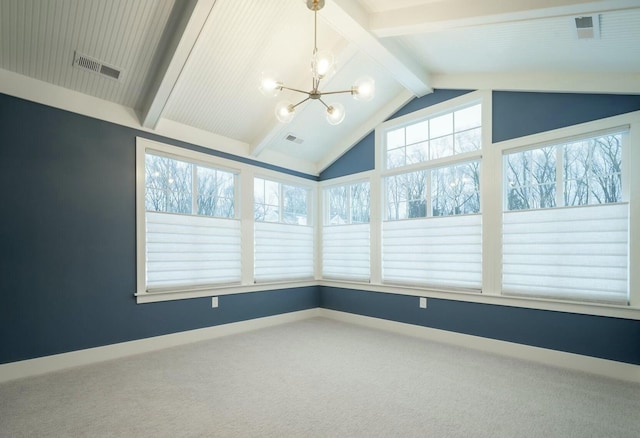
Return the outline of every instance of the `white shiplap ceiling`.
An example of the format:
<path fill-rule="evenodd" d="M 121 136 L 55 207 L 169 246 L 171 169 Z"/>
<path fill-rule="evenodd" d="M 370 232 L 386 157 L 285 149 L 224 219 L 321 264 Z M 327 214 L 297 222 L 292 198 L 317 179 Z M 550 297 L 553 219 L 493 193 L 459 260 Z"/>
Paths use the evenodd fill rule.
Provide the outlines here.
<path fill-rule="evenodd" d="M 0 0 L 0 67 L 26 76 L 133 108 L 138 106 L 143 95 L 157 47 L 173 6 L 173 0 L 56 1 L 38 0 Z M 123 69 L 122 81 L 115 81 L 72 67 L 75 50 Z"/>
<path fill-rule="evenodd" d="M 485 73 L 547 71 L 559 73 L 601 72 L 622 72 L 627 73 L 640 72 L 640 46 L 638 38 L 640 27 L 640 10 L 620 10 L 601 14 L 601 37 L 597 39 L 578 39 L 571 17 L 562 16 L 450 29 L 422 34 L 398 37 L 433 73 L 463 73 L 471 71 Z M 628 38 L 635 33 L 637 38 Z"/>
<path fill-rule="evenodd" d="M 345 0 L 328 0 L 318 19 L 318 47 L 334 50 L 338 64 L 337 72 L 322 85 L 324 90 L 348 89 L 359 76 L 368 75 L 376 79 L 377 93 L 373 102 L 356 102 L 347 95 L 337 95 L 330 100 L 344 103 L 348 115 L 341 126 L 327 125 L 319 102 L 304 103 L 291 123 L 283 126 L 275 120 L 273 108 L 278 99 L 264 98 L 257 89 L 260 71 L 277 70 L 287 85 L 303 89 L 310 88 L 309 62 L 313 45 L 313 15 L 302 0 L 0 0 L 0 92 L 103 118 L 194 143 L 316 175 L 412 97 L 427 94 L 434 88 L 478 88 L 580 92 L 610 92 L 640 94 L 640 0 Z M 75 50 L 123 71 L 118 81 L 72 67 Z M 600 19 L 600 39 L 577 40 L 572 17 L 596 13 Z M 283 140 L 290 133 L 304 140 L 300 145 Z M 303 96 L 288 92 L 282 96 L 294 101 Z"/>

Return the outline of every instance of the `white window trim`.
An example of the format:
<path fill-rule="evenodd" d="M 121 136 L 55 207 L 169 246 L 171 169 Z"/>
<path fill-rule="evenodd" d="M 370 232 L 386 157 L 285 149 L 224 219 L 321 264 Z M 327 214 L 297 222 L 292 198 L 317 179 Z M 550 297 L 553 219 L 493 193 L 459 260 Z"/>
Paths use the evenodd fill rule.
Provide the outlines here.
<path fill-rule="evenodd" d="M 370 186 L 370 239 L 371 251 L 370 258 L 371 262 L 370 271 L 370 280 L 366 282 L 354 280 L 335 280 L 341 284 L 352 285 L 367 285 L 380 282 L 380 276 L 377 269 L 377 264 L 373 262 L 373 258 L 376 252 L 373 246 L 378 244 L 379 240 L 374 238 L 380 229 L 379 216 L 380 205 L 378 200 L 379 196 L 379 182 L 376 177 L 377 173 L 375 169 L 359 173 L 348 175 L 324 181 L 318 182 L 317 213 L 317 223 L 319 224 L 316 235 L 317 249 L 316 279 L 320 282 L 324 281 L 322 276 L 323 268 L 323 245 L 322 232 L 325 225 L 325 208 L 326 204 L 325 193 L 326 189 L 365 182 L 369 182 Z M 374 271 L 378 274 L 375 277 L 376 281 L 374 283 Z"/>
<path fill-rule="evenodd" d="M 537 298 L 509 297 L 500 295 L 501 267 L 501 238 L 500 234 L 502 210 L 502 151 L 561 142 L 572 137 L 582 137 L 592 132 L 605 131 L 624 126 L 630 126 L 625 173 L 629 179 L 630 225 L 630 260 L 640 261 L 640 174 L 627 170 L 640 168 L 640 111 L 616 116 L 496 143 L 492 143 L 491 90 L 482 90 L 464 95 L 388 122 L 408 120 L 418 117 L 450 111 L 454 107 L 482 99 L 483 111 L 483 136 L 482 167 L 494 171 L 483 171 L 481 177 L 481 209 L 483 216 L 483 288 L 482 294 L 382 284 L 380 272 L 380 244 L 382 200 L 383 196 L 381 188 L 383 156 L 380 148 L 376 147 L 375 166 L 373 170 L 341 177 L 317 183 L 282 173 L 155 142 L 138 137 L 138 143 L 146 144 L 152 149 L 200 160 L 218 167 L 241 170 L 240 212 L 250 211 L 250 219 L 241 213 L 243 242 L 250 242 L 249 257 L 245 257 L 247 248 L 243 247 L 243 273 L 249 271 L 250 282 L 243 277 L 242 286 L 217 288 L 206 291 L 172 293 L 136 294 L 139 303 L 281 289 L 289 287 L 322 286 L 415 296 L 424 296 L 449 300 L 498 305 L 640 320 L 640 271 L 631 269 L 629 273 L 630 306 L 565 301 Z M 314 218 L 317 254 L 322 254 L 321 240 L 323 212 L 321 191 L 325 187 L 369 180 L 371 189 L 371 278 L 370 283 L 321 279 L 321 256 L 317 256 L 315 281 L 252 285 L 253 263 L 253 176 L 314 186 Z M 139 165 L 145 161 L 138 159 L 137 181 L 142 178 L 142 199 L 144 199 L 144 164 L 140 173 Z M 144 233 L 137 232 L 138 252 L 144 256 Z M 137 218 L 144 217 L 144 205 L 137 204 Z M 484 260 L 497 256 L 499 260 L 487 267 Z M 376 129 L 376 145 L 381 145 L 381 131 Z M 137 197 L 141 186 L 138 181 Z M 247 262 L 252 269 L 245 269 Z"/>
<path fill-rule="evenodd" d="M 492 138 L 491 99 L 492 93 L 488 90 L 481 90 L 472 92 L 422 109 L 385 122 L 376 128 L 375 133 L 376 154 L 375 159 L 375 167 L 371 180 L 372 211 L 371 216 L 371 244 L 372 248 L 371 259 L 371 284 L 384 285 L 382 277 L 382 223 L 386 220 L 385 213 L 387 192 L 385 188 L 384 178 L 395 175 L 407 173 L 419 170 L 429 170 L 445 166 L 451 166 L 461 163 L 477 160 L 481 161 L 480 182 L 480 215 L 484 212 L 484 199 L 487 193 L 482 189 L 485 185 L 485 175 L 490 172 L 485 172 L 484 157 L 486 150 L 490 148 Z M 482 148 L 478 150 L 393 168 L 386 169 L 386 157 L 385 136 L 387 132 L 410 125 L 420 120 L 424 120 L 440 116 L 475 104 L 480 104 L 482 108 L 481 116 Z M 484 288 L 487 269 L 483 256 L 482 269 L 482 284 Z M 424 291 L 437 291 L 424 285 L 415 287 L 424 296 Z M 483 236 L 482 243 L 482 255 L 486 250 L 486 240 Z M 485 235 L 486 227 L 483 215 L 482 235 Z M 384 287 L 392 288 L 403 285 L 394 283 Z M 460 293 L 453 289 L 448 289 L 443 293 Z M 374 193 L 377 201 L 375 207 L 373 201 Z M 426 218 L 434 217 L 427 212 Z M 496 281 L 500 281 L 499 276 Z"/>
<path fill-rule="evenodd" d="M 311 209 L 314 204 L 313 199 L 317 198 L 317 182 L 240 162 L 155 141 L 137 136 L 136 142 L 136 303 L 145 303 L 242 293 L 317 285 L 317 280 L 301 281 L 286 281 L 254 284 L 254 271 L 253 236 L 254 229 L 253 190 L 253 181 L 255 176 L 288 184 L 292 184 L 308 188 L 312 200 L 309 204 Z M 241 258 L 242 271 L 240 284 L 188 288 L 164 291 L 148 292 L 145 283 L 146 261 L 145 256 L 146 236 L 145 213 L 145 155 L 147 151 L 160 153 L 181 160 L 185 160 L 239 174 L 239 182 L 235 190 L 238 201 L 236 205 L 236 218 L 240 218 L 242 235 Z M 314 227 L 316 213 L 313 209 L 309 214 L 309 219 Z M 314 270 L 316 278 L 318 272 Z"/>
<path fill-rule="evenodd" d="M 483 146 L 490 143 L 492 137 L 488 138 L 489 143 L 485 143 L 486 138 L 485 133 L 486 112 L 485 108 L 490 108 L 491 93 L 487 91 L 475 91 L 416 111 L 384 122 L 375 129 L 375 141 L 377 153 L 376 158 L 376 171 L 381 172 L 386 176 L 401 173 L 406 173 L 416 169 L 431 168 L 439 167 L 457 162 L 469 161 L 481 157 L 482 150 L 463 153 L 445 157 L 393 168 L 386 168 L 386 152 L 384 136 L 387 132 L 411 125 L 419 121 L 433 118 L 450 113 L 467 106 L 482 104 L 482 134 Z"/>
<path fill-rule="evenodd" d="M 323 273 L 323 257 L 324 253 L 323 242 L 323 234 L 324 227 L 335 227 L 353 225 L 359 225 L 359 223 L 354 224 L 334 225 L 326 223 L 329 219 L 327 209 L 325 208 L 328 202 L 326 190 L 337 187 L 347 186 L 349 189 L 351 185 L 363 183 L 369 183 L 370 189 L 370 201 L 369 222 L 368 222 L 370 233 L 370 260 L 375 252 L 373 247 L 375 241 L 377 245 L 378 239 L 374 239 L 375 231 L 380 229 L 381 224 L 374 222 L 374 210 L 376 219 L 379 215 L 379 205 L 375 201 L 377 198 L 373 191 L 373 187 L 374 182 L 379 184 L 373 176 L 377 173 L 372 170 L 341 177 L 318 183 L 317 222 L 318 224 L 316 237 L 317 239 L 317 278 L 319 281 L 324 280 Z M 369 281 L 363 281 L 352 279 L 331 279 L 339 282 L 354 285 L 358 284 L 367 285 L 371 283 L 374 269 L 374 264 L 370 263 Z M 379 272 L 376 280 L 379 282 Z"/>
<path fill-rule="evenodd" d="M 257 178 L 280 184 L 280 197 L 282 194 L 282 185 L 296 186 L 308 190 L 307 209 L 307 224 L 302 226 L 314 226 L 317 221 L 316 219 L 314 198 L 317 190 L 316 183 L 310 183 L 309 180 L 303 180 L 307 182 L 301 183 L 299 178 L 293 177 L 287 179 L 287 175 L 274 172 L 267 176 L 261 171 L 255 173 L 251 179 L 252 185 L 255 178 Z M 281 220 L 284 207 L 281 203 L 279 206 L 279 214 Z M 251 200 L 251 211 L 253 216 L 254 199 L 252 195 Z M 274 223 L 286 224 L 280 220 L 280 221 Z"/>
<path fill-rule="evenodd" d="M 317 264 L 318 253 L 315 249 L 321 236 L 318 232 L 316 208 L 316 204 L 314 200 L 318 197 L 317 188 L 317 183 L 311 183 L 307 180 L 302 180 L 299 178 L 273 172 L 261 172 L 254 174 L 251 179 L 252 191 L 254 180 L 257 178 L 267 181 L 274 182 L 279 184 L 279 219 L 277 222 L 267 221 L 255 221 L 254 216 L 254 211 L 255 201 L 253 191 L 251 193 L 251 222 L 252 232 L 250 236 L 252 244 L 251 248 L 252 260 L 252 267 L 251 271 L 253 284 L 260 285 L 288 284 L 309 281 L 318 277 Z M 314 264 L 311 278 L 297 279 L 277 281 L 265 280 L 258 281 L 255 276 L 255 255 L 253 244 L 255 237 L 255 223 L 268 224 L 280 224 L 286 226 L 312 228 L 314 250 L 313 252 Z M 282 187 L 284 185 L 295 186 L 307 190 L 307 224 L 303 225 L 295 224 L 289 224 L 282 221 L 284 210 Z"/>
<path fill-rule="evenodd" d="M 327 223 L 330 219 L 328 212 L 324 208 L 327 202 L 328 203 L 326 190 L 329 190 L 333 188 L 345 187 L 349 188 L 353 185 L 364 183 L 371 183 L 370 178 L 366 177 L 363 177 L 364 173 L 356 174 L 356 177 L 343 180 L 343 182 L 337 183 L 337 179 L 329 181 L 325 183 L 320 183 L 319 193 L 322 198 L 319 219 L 322 219 L 321 224 L 323 226 L 342 226 L 340 225 Z M 351 217 L 351 207 L 349 204 L 349 213 Z M 349 216 L 349 221 L 352 219 Z M 350 200 L 350 194 L 348 196 Z M 348 224 L 352 224 L 350 221 Z"/>
<path fill-rule="evenodd" d="M 503 206 L 502 171 L 502 156 L 504 150 L 521 148 L 530 149 L 541 143 L 556 144 L 573 137 L 584 137 L 594 132 L 610 130 L 626 126 L 630 126 L 624 167 L 640 168 L 640 112 L 625 114 L 496 143 L 492 143 L 492 91 L 484 90 L 470 93 L 386 122 L 376 129 L 375 138 L 376 143 L 375 169 L 364 173 L 351 175 L 321 183 L 321 187 L 343 184 L 369 177 L 371 185 L 371 283 L 361 283 L 324 279 L 319 283 L 323 286 L 417 296 L 425 296 L 450 300 L 605 316 L 640 320 L 640 272 L 631 269 L 629 274 L 630 294 L 630 305 L 626 306 L 528 297 L 501 296 L 501 230 Z M 425 167 L 425 163 L 398 168 L 384 169 L 383 135 L 389 130 L 410 123 L 415 120 L 445 113 L 475 101 L 481 101 L 483 106 L 482 119 L 482 137 L 481 210 L 483 217 L 483 286 L 481 294 L 421 287 L 383 284 L 381 280 L 381 216 L 383 197 L 381 182 L 384 176 Z M 640 260 L 640 175 L 625 170 L 625 174 L 629 177 L 630 227 L 630 246 L 629 251 L 631 260 Z M 462 162 L 469 157 L 460 157 Z"/>

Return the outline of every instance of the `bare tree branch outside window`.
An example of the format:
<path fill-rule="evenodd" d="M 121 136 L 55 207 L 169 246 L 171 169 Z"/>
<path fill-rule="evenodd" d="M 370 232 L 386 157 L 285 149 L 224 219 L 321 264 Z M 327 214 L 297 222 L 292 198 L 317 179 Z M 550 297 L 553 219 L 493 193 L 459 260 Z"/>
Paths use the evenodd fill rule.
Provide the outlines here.
<path fill-rule="evenodd" d="M 167 157 L 150 154 L 145 155 L 145 203 L 147 211 L 154 211 L 170 213 L 191 214 L 227 218 L 233 218 L 235 214 L 235 177 L 233 173 L 212 168 L 201 166 Z M 193 202 L 195 198 L 195 212 Z"/>
<path fill-rule="evenodd" d="M 566 144 L 513 153 L 505 155 L 507 194 L 507 210 L 515 210 L 556 207 L 557 192 L 561 197 L 562 206 L 573 206 L 603 204 L 621 202 L 622 198 L 622 134 L 610 134 L 586 139 Z M 556 175 L 557 162 L 561 165 L 562 175 Z"/>

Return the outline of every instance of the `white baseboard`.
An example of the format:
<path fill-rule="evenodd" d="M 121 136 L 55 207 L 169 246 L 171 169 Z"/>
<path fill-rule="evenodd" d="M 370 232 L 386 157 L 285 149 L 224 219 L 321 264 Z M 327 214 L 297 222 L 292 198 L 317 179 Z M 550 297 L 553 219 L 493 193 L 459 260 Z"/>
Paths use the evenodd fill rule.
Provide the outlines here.
<path fill-rule="evenodd" d="M 521 359 L 552 366 L 589 373 L 605 377 L 640 383 L 640 366 L 587 356 L 480 337 L 387 320 L 348 313 L 326 309 L 319 309 L 319 316 L 344 322 L 397 333 L 404 335 L 426 339 L 432 341 L 454 345 Z"/>
<path fill-rule="evenodd" d="M 376 318 L 319 308 L 306 310 L 182 332 L 49 356 L 0 365 L 0 383 L 8 381 L 139 354 L 195 342 L 236 334 L 316 317 L 321 317 L 425 339 L 531 361 L 544 364 L 632 382 L 640 383 L 640 366 L 575 354 L 452 332 Z"/>
<path fill-rule="evenodd" d="M 12 380 L 44 374 L 71 368 L 125 357 L 181 345 L 260 329 L 319 316 L 319 308 L 294 312 L 204 328 L 104 346 L 70 352 L 21 361 L 0 365 L 0 383 Z"/>

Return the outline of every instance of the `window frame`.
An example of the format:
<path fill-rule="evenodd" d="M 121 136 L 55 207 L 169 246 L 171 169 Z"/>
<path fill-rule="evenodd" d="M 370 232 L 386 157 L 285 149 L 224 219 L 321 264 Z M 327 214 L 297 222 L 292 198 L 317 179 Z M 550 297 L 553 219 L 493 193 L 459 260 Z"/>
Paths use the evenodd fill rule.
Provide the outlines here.
<path fill-rule="evenodd" d="M 445 102 L 422 109 L 388 121 L 376 128 L 376 143 L 381 151 L 379 162 L 381 172 L 391 174 L 400 169 L 410 169 L 428 167 L 442 167 L 449 162 L 458 161 L 469 161 L 477 156 L 481 156 L 485 138 L 481 136 L 482 145 L 478 150 L 459 153 L 448 156 L 435 158 L 429 158 L 423 161 L 391 167 L 388 166 L 387 134 L 402 129 L 445 116 L 466 109 L 478 105 L 484 106 L 484 99 L 482 93 L 474 92 Z M 454 124 L 452 133 L 432 138 L 429 134 L 426 140 L 407 144 L 392 149 L 406 148 L 420 143 L 427 142 L 450 135 L 455 138 L 456 134 L 479 128 L 483 129 L 484 123 L 483 111 L 481 107 L 481 123 L 479 127 L 470 128 L 456 132 Z"/>
<path fill-rule="evenodd" d="M 504 149 L 529 148 L 538 144 L 551 144 L 563 139 L 582 136 L 590 132 L 609 131 L 624 125 L 631 125 L 628 143 L 633 157 L 623 163 L 623 167 L 633 166 L 640 169 L 640 150 L 634 153 L 634 146 L 640 146 L 640 111 L 633 112 L 498 142 L 492 141 L 492 90 L 479 90 L 385 122 L 411 123 L 412 115 L 423 118 L 425 114 L 442 112 L 475 99 L 481 99 L 484 110 L 482 115 L 483 139 L 481 188 L 481 200 L 483 248 L 483 285 L 481 294 L 421 287 L 382 284 L 380 274 L 380 238 L 372 239 L 372 279 L 370 285 L 362 285 L 360 289 L 387 293 L 418 296 L 425 296 L 460 301 L 569 312 L 596 315 L 640 319 L 640 273 L 633 270 L 629 274 L 630 290 L 630 306 L 623 306 L 598 303 L 508 296 L 501 295 L 501 233 L 503 205 L 502 168 L 502 157 Z M 376 150 L 376 164 L 372 174 L 372 236 L 379 236 L 381 220 L 375 221 L 374 216 L 377 212 L 373 204 L 374 200 L 379 203 L 378 212 L 383 208 L 383 189 L 380 184 L 381 175 L 393 173 L 384 169 L 384 154 L 382 133 L 385 123 L 376 128 L 375 138 Z M 632 177 L 629 186 L 631 244 L 629 250 L 631 260 L 640 260 L 640 175 L 631 175 L 629 171 L 623 169 L 623 174 Z M 324 285 L 336 287 L 348 287 L 348 283 L 333 281 L 322 281 Z M 417 166 L 413 165 L 399 169 L 409 171 Z M 496 259 L 495 263 L 487 263 L 487 259 Z M 441 164 L 435 161 L 434 166 Z M 356 175 L 350 175 L 354 180 Z"/>
<path fill-rule="evenodd" d="M 502 190 L 502 214 L 515 214 L 545 210 L 550 211 L 556 210 L 567 211 L 596 207 L 623 205 L 631 206 L 630 193 L 631 176 L 629 171 L 633 157 L 630 138 L 632 128 L 630 123 L 614 124 L 618 120 L 623 120 L 622 116 L 616 116 L 609 119 L 613 122 L 607 127 L 601 127 L 607 122 L 603 120 L 582 124 L 583 130 L 579 125 L 527 137 L 531 139 L 539 138 L 543 141 L 522 145 L 518 139 L 506 143 L 500 149 L 502 164 L 501 168 Z M 595 138 L 618 134 L 622 134 L 621 165 L 621 201 L 597 204 L 571 205 L 564 205 L 564 191 L 566 180 L 562 166 L 565 146 L 574 143 Z M 555 163 L 555 179 L 553 183 L 555 192 L 555 206 L 509 210 L 508 199 L 507 162 L 506 157 L 511 154 L 542 149 L 548 147 L 554 147 Z M 627 305 L 617 304 L 599 298 L 585 296 L 573 299 L 563 298 L 559 296 L 570 294 L 562 288 L 556 297 L 550 296 L 540 296 L 538 292 L 518 292 L 518 298 L 546 300 L 554 302 L 561 302 L 626 307 L 637 306 L 639 297 L 634 291 L 631 266 L 633 241 L 632 236 L 637 235 L 633 228 L 633 216 L 629 213 L 629 230 L 627 264 Z M 503 291 L 502 281 L 500 287 L 500 295 L 505 297 L 512 296 L 509 292 Z"/>
<path fill-rule="evenodd" d="M 629 204 L 629 244 L 628 248 L 629 268 L 640 259 L 640 187 L 640 176 L 630 172 L 630 168 L 640 168 L 640 112 L 637 111 L 530 135 L 501 142 L 494 143 L 494 153 L 499 156 L 500 162 L 505 154 L 535 149 L 548 146 L 563 145 L 589 138 L 626 131 L 622 151 L 622 201 L 613 204 Z M 511 302 L 528 307 L 555 310 L 571 311 L 579 313 L 640 319 L 640 273 L 633 269 L 629 269 L 628 277 L 629 291 L 629 305 L 610 304 L 585 301 L 573 301 L 560 299 L 528 297 L 510 297 L 494 291 L 494 295 L 499 296 L 506 302 Z M 499 166 L 501 186 L 501 215 L 507 208 L 505 190 L 502 184 L 504 177 L 504 165 Z M 561 207 L 552 208 L 570 209 L 576 206 Z"/>
<path fill-rule="evenodd" d="M 376 128 L 375 138 L 377 150 L 375 176 L 378 185 L 381 215 L 376 234 L 371 237 L 377 241 L 372 242 L 372 262 L 377 265 L 372 267 L 372 283 L 379 284 L 385 287 L 405 287 L 409 290 L 414 290 L 431 293 L 435 292 L 444 294 L 459 293 L 477 295 L 477 290 L 470 291 L 459 290 L 455 287 L 440 288 L 436 286 L 424 284 L 415 284 L 407 285 L 383 280 L 382 253 L 382 228 L 384 222 L 393 221 L 387 217 L 388 204 L 387 178 L 419 171 L 426 171 L 425 192 L 426 215 L 422 217 L 402 218 L 397 221 L 426 220 L 437 218 L 454 217 L 463 215 L 445 215 L 433 216 L 432 205 L 432 197 L 431 176 L 433 172 L 440 168 L 452 167 L 472 161 L 479 161 L 480 169 L 479 173 L 480 197 L 479 212 L 469 214 L 482 215 L 484 210 L 484 196 L 483 189 L 484 183 L 484 151 L 491 143 L 491 120 L 490 116 L 491 102 L 491 94 L 487 91 L 475 91 L 463 95 L 387 121 Z M 458 111 L 477 105 L 481 105 L 481 145 L 480 149 L 396 167 L 387 168 L 387 152 L 386 143 L 387 133 L 395 130 Z M 482 238 L 482 253 L 486 252 L 484 238 Z M 481 236 L 485 235 L 485 227 L 482 223 Z"/>
<path fill-rule="evenodd" d="M 630 188 L 629 161 L 632 159 L 631 154 L 631 142 L 630 137 L 631 127 L 631 123 L 625 123 L 607 128 L 590 131 L 586 130 L 577 134 L 566 136 L 560 136 L 554 139 L 550 139 L 546 141 L 523 146 L 503 147 L 501 150 L 501 156 L 505 157 L 508 155 L 522 152 L 538 150 L 547 147 L 555 147 L 558 149 L 554 152 L 556 156 L 556 177 L 554 182 L 555 190 L 555 201 L 556 205 L 551 207 L 538 207 L 530 209 L 553 208 L 567 208 L 591 205 L 604 205 L 612 203 L 576 205 L 572 206 L 559 205 L 564 203 L 564 186 L 567 181 L 563 174 L 562 164 L 564 160 L 562 150 L 563 147 L 572 143 L 610 135 L 621 134 L 623 138 L 621 154 L 622 155 L 621 172 L 621 200 L 613 203 L 629 203 Z M 509 210 L 508 205 L 507 192 L 508 190 L 506 184 L 502 184 L 502 196 L 503 202 L 502 207 L 504 212 L 511 211 L 520 211 L 518 210 Z M 505 180 L 507 171 L 506 166 L 506 162 L 503 161 L 501 169 L 503 183 Z"/>
<path fill-rule="evenodd" d="M 422 296 L 459 301 L 624 318 L 640 320 L 640 271 L 631 269 L 629 274 L 630 294 L 629 306 L 547 299 L 501 296 L 501 229 L 503 209 L 502 157 L 505 150 L 533 148 L 542 144 L 556 144 L 566 139 L 583 137 L 588 133 L 611 130 L 626 125 L 630 125 L 627 160 L 623 160 L 623 174 L 631 179 L 622 185 L 629 188 L 625 198 L 629 200 L 630 267 L 640 260 L 640 174 L 634 175 L 628 168 L 640 168 L 640 111 L 632 112 L 498 142 L 492 142 L 492 90 L 481 90 L 439 103 L 416 112 L 420 114 L 441 112 L 465 102 L 482 99 L 483 111 L 481 197 L 483 248 L 483 285 L 481 294 L 402 285 L 386 285 L 381 282 L 380 267 L 380 242 L 383 190 L 381 186 L 383 157 L 379 130 L 384 124 L 379 125 L 375 132 L 375 165 L 371 170 L 319 182 L 233 160 L 229 160 L 177 147 L 164 145 L 170 151 L 179 151 L 178 156 L 197 154 L 206 162 L 213 159 L 217 165 L 241 170 L 241 190 L 242 233 L 243 241 L 253 241 L 253 175 L 284 181 L 300 181 L 314 187 L 312 216 L 315 220 L 316 253 L 321 255 L 322 226 L 323 222 L 322 197 L 318 193 L 324 187 L 369 178 L 371 194 L 371 283 L 351 283 L 347 281 L 323 279 L 317 274 L 322 272 L 320 263 L 316 267 L 316 277 L 314 281 L 295 283 L 296 286 L 319 286 L 352 288 L 377 292 L 415 296 Z M 283 284 L 251 284 L 252 277 L 243 277 L 242 286 L 211 290 L 206 293 L 144 296 L 137 295 L 138 302 L 147 302 L 279 289 Z M 411 120 L 411 113 L 385 123 Z M 252 268 L 252 251 L 249 258 L 243 253 L 243 267 L 248 262 Z M 138 139 L 148 144 L 163 145 L 147 139 Z M 137 180 L 144 179 L 144 173 L 137 172 Z M 496 258 L 495 262 L 487 265 L 488 258 Z M 145 238 L 138 233 L 136 239 Z M 248 219 L 245 211 L 251 211 Z"/>
<path fill-rule="evenodd" d="M 253 175 L 251 179 L 251 188 L 255 187 L 255 180 L 260 179 L 278 184 L 278 221 L 255 221 L 255 193 L 251 193 L 251 236 L 252 244 L 255 242 L 255 228 L 257 224 L 262 224 L 267 227 L 271 225 L 276 226 L 285 226 L 305 228 L 311 229 L 313 240 L 313 254 L 312 273 L 311 278 L 303 277 L 278 280 L 265 279 L 259 280 L 256 275 L 255 263 L 256 259 L 256 254 L 255 250 L 252 246 L 251 263 L 252 278 L 251 280 L 256 286 L 277 284 L 291 286 L 291 285 L 314 280 L 318 278 L 318 254 L 317 250 L 319 234 L 317 225 L 315 204 L 315 199 L 317 196 L 317 183 L 304 182 L 299 179 L 288 178 L 284 175 L 277 176 L 273 173 L 259 172 Z M 307 213 L 306 217 L 307 223 L 305 224 L 291 223 L 284 221 L 285 206 L 283 186 L 291 186 L 304 189 L 306 192 L 306 205 Z M 242 238 L 246 239 L 247 237 L 244 233 Z"/>
<path fill-rule="evenodd" d="M 340 183 L 337 183 L 333 180 L 328 184 L 323 185 L 320 190 L 322 199 L 320 212 L 322 216 L 322 227 L 353 225 L 360 224 L 371 223 L 371 181 L 367 178 L 360 177 Z M 353 222 L 353 214 L 351 188 L 356 185 L 365 183 L 369 185 L 369 222 Z M 332 224 L 330 214 L 330 190 L 343 187 L 348 190 L 347 199 L 347 222 L 343 224 Z"/>
<path fill-rule="evenodd" d="M 194 216 L 211 217 L 225 219 L 239 219 L 239 204 L 240 192 L 239 187 L 240 175 L 240 171 L 237 169 L 198 160 L 161 151 L 157 148 L 156 150 L 149 148 L 151 152 L 145 149 L 145 159 L 147 154 L 154 155 L 159 157 L 171 159 L 177 161 L 184 162 L 193 166 L 191 180 L 191 213 L 157 211 L 160 213 L 182 214 Z M 197 189 L 198 181 L 198 167 L 202 167 L 217 171 L 221 171 L 232 174 L 234 178 L 234 212 L 233 217 L 218 216 L 202 214 L 199 213 L 198 195 L 199 193 Z M 146 161 L 145 163 L 145 179 L 146 177 Z"/>
<path fill-rule="evenodd" d="M 484 91 L 476 91 L 425 108 L 388 121 L 377 127 L 375 133 L 376 149 L 379 151 L 376 158 L 376 172 L 382 179 L 382 205 L 384 209 L 383 221 L 394 220 L 409 220 L 414 218 L 389 219 L 386 213 L 388 205 L 387 177 L 409 174 L 418 171 L 426 171 L 425 191 L 426 215 L 417 219 L 433 217 L 432 204 L 432 172 L 436 171 L 441 168 L 452 167 L 477 160 L 480 165 L 480 199 L 479 212 L 474 214 L 482 214 L 483 210 L 482 182 L 483 154 L 487 146 L 491 144 L 490 127 L 491 120 L 489 116 L 491 101 L 489 93 Z M 403 128 L 414 125 L 471 107 L 481 105 L 481 146 L 478 150 L 459 153 L 452 155 L 394 167 L 388 167 L 386 139 L 388 133 Z M 456 136 L 455 126 L 452 135 Z"/>
<path fill-rule="evenodd" d="M 278 196 L 279 200 L 278 207 L 278 221 L 257 221 L 255 222 L 277 223 L 290 225 L 307 226 L 313 227 L 316 222 L 315 218 L 314 199 L 315 187 L 311 184 L 303 184 L 279 177 L 275 178 L 270 176 L 266 176 L 261 173 L 253 174 L 252 183 L 255 183 L 255 179 L 261 179 L 267 182 L 278 183 Z M 290 186 L 304 189 L 307 195 L 306 204 L 307 213 L 306 216 L 307 224 L 296 224 L 287 222 L 283 220 L 285 212 L 283 186 Z M 255 209 L 255 193 L 253 193 L 252 200 L 252 204 Z M 251 213 L 255 215 L 253 208 Z"/>
<path fill-rule="evenodd" d="M 345 284 L 356 284 L 367 285 L 371 284 L 371 273 L 374 269 L 374 264 L 371 259 L 374 249 L 373 230 L 380 228 L 373 217 L 377 217 L 378 204 L 373 192 L 374 188 L 374 182 L 371 176 L 376 171 L 368 171 L 353 175 L 349 175 L 319 183 L 318 210 L 318 267 L 317 267 L 319 278 L 323 281 L 336 281 Z M 325 276 L 324 271 L 325 250 L 323 245 L 324 241 L 323 234 L 325 228 L 348 227 L 352 227 L 369 226 L 369 258 L 370 262 L 369 271 L 369 276 L 366 280 L 346 277 L 342 278 L 330 276 Z M 353 222 L 352 218 L 351 201 L 351 187 L 355 185 L 365 183 L 369 184 L 369 222 Z M 340 187 L 344 187 L 349 190 L 348 201 L 348 209 L 349 219 L 348 223 L 342 224 L 330 224 L 330 203 L 329 198 L 331 189 Z"/>
<path fill-rule="evenodd" d="M 314 239 L 317 244 L 317 237 L 314 205 L 317 194 L 317 183 L 312 180 L 292 175 L 234 160 L 136 136 L 136 166 L 135 171 L 136 191 L 136 288 L 134 295 L 138 304 L 175 300 L 282 289 L 284 287 L 301 287 L 318 285 L 316 274 L 312 280 L 289 281 L 285 280 L 268 283 L 255 284 L 253 268 L 254 264 L 253 239 L 253 182 L 254 176 L 294 185 L 302 185 L 309 188 L 311 200 L 307 202 L 311 209 L 309 216 L 314 232 Z M 236 198 L 235 218 L 240 221 L 241 237 L 241 284 L 226 284 L 214 285 L 196 289 L 176 289 L 148 292 L 146 286 L 146 273 L 145 176 L 145 157 L 147 150 L 166 157 L 227 171 L 237 174 L 234 190 Z M 318 268 L 314 266 L 314 274 Z"/>

